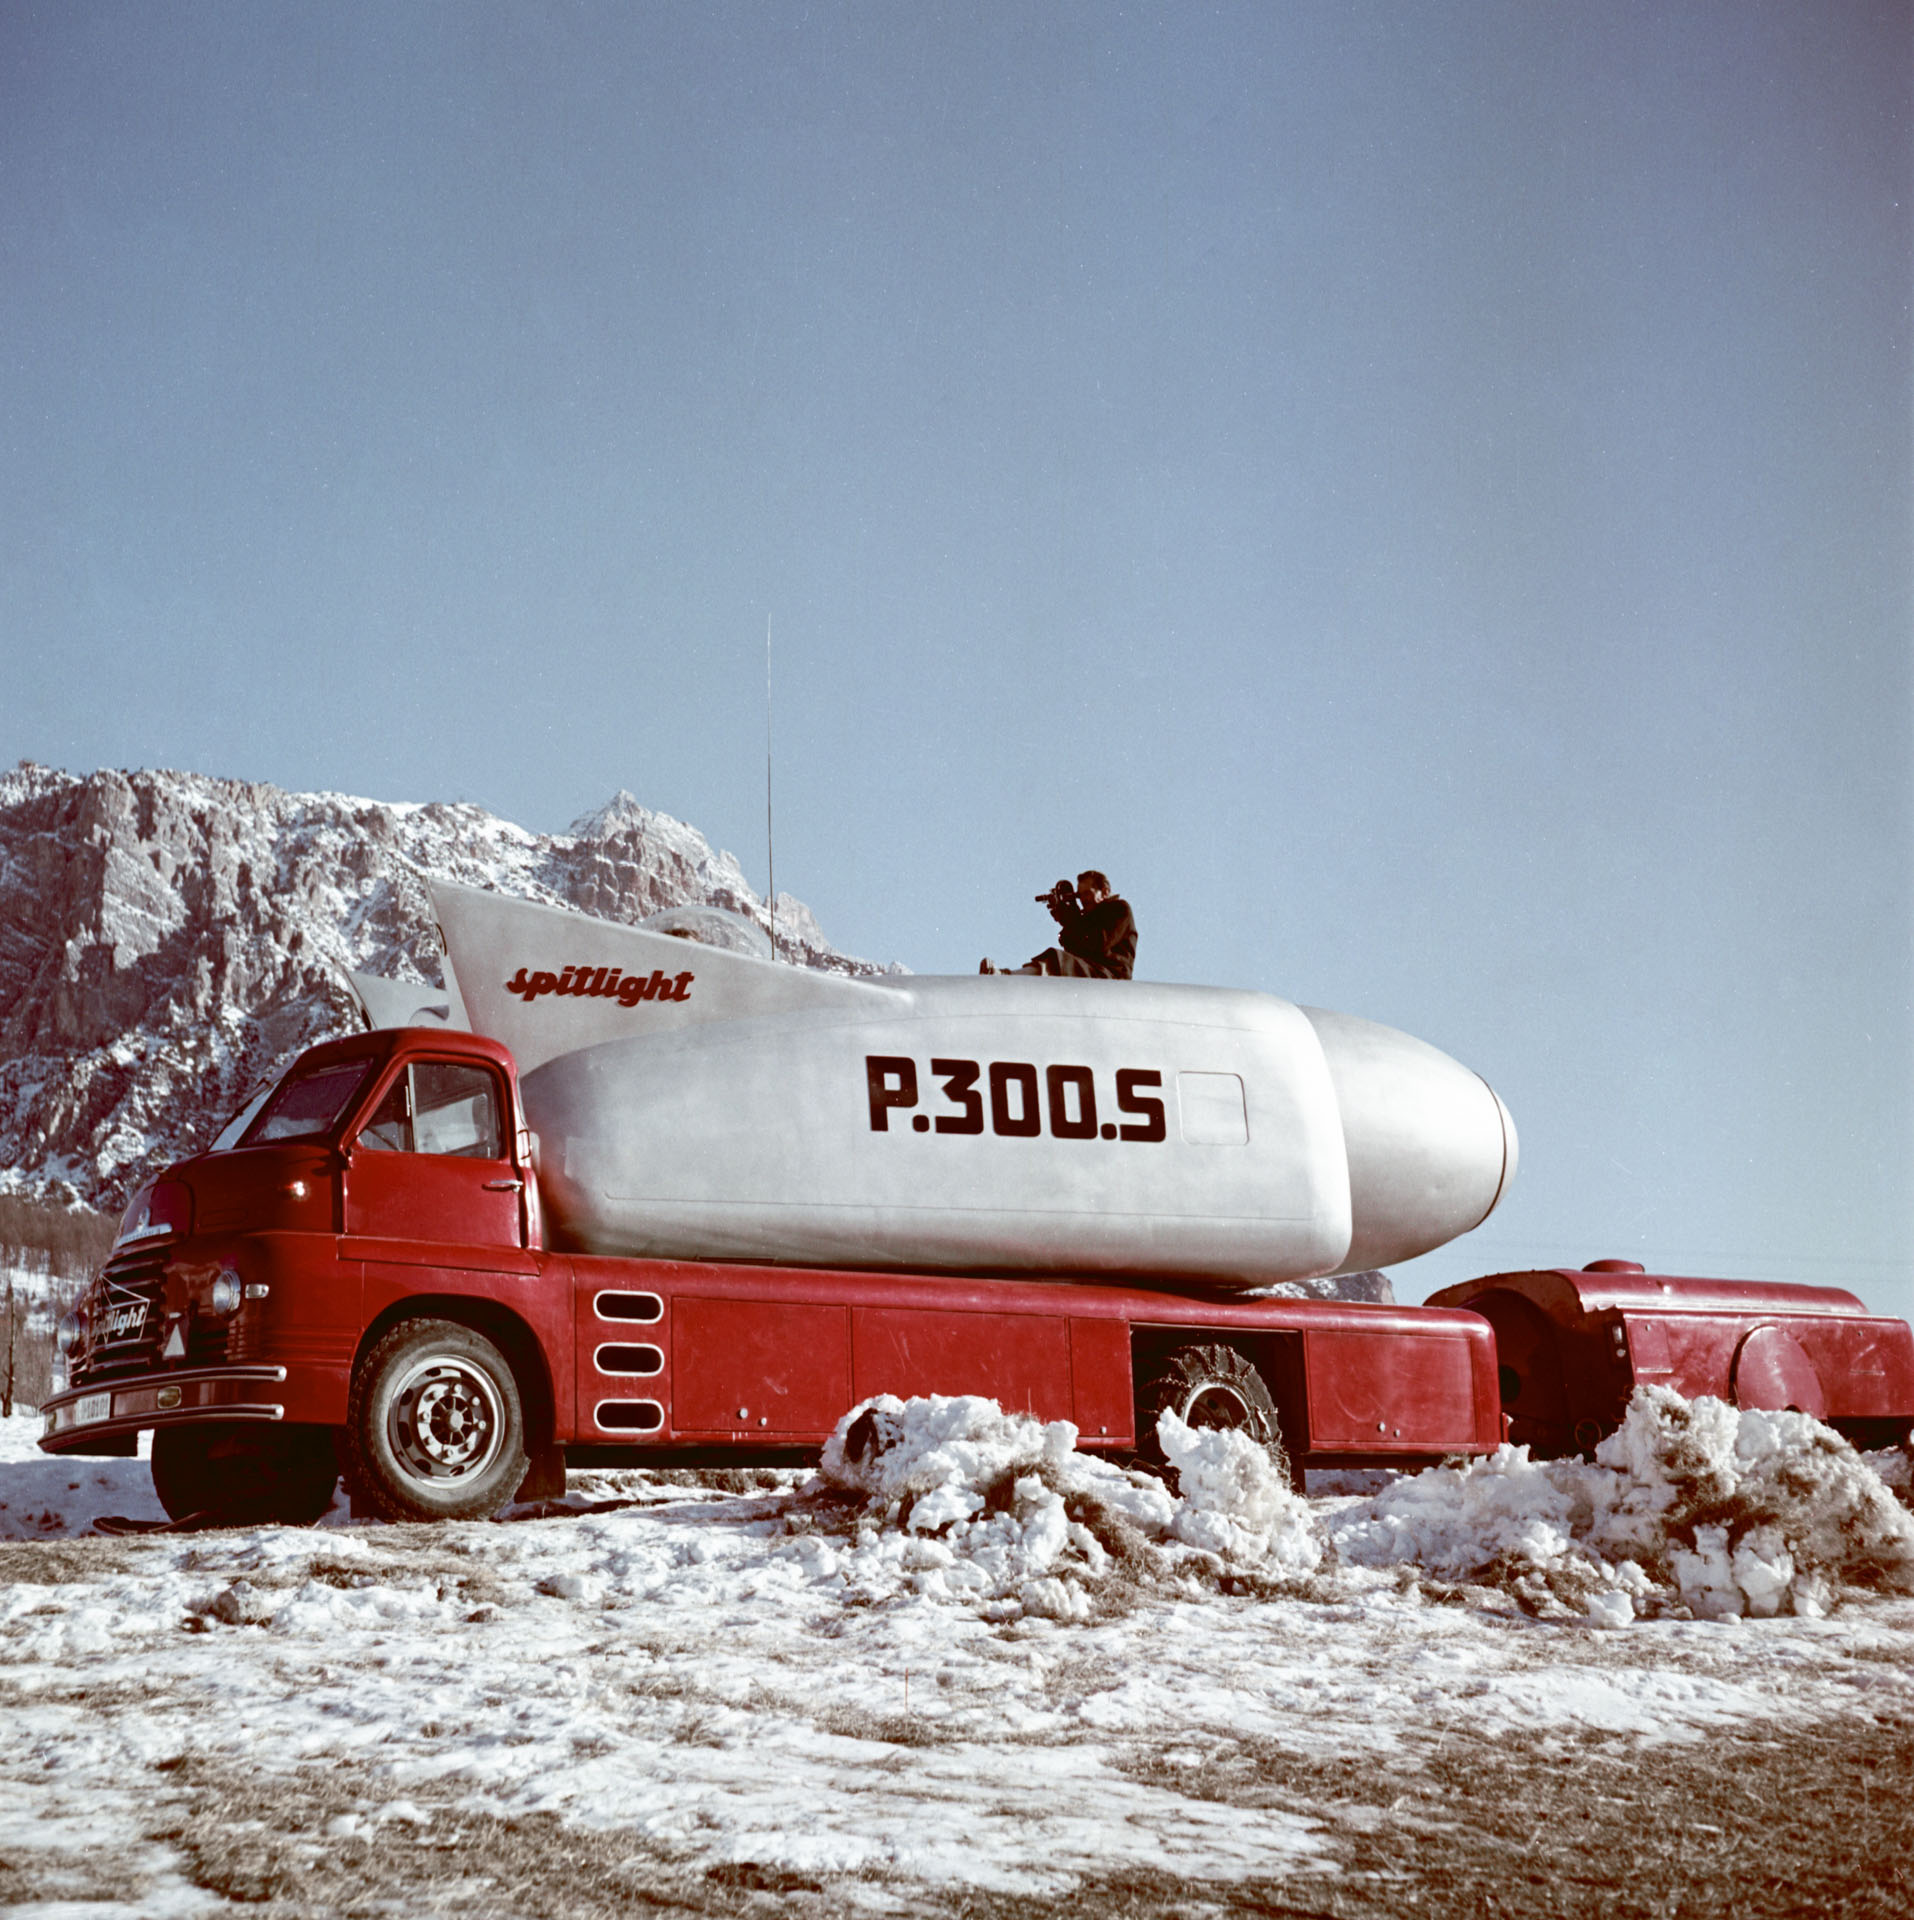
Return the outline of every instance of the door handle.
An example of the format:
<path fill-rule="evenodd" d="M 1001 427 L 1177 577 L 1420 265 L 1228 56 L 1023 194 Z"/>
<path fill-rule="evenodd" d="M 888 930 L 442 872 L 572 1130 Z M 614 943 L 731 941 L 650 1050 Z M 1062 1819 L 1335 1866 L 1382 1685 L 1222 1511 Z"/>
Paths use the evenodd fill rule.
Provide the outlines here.
<path fill-rule="evenodd" d="M 484 1185 L 484 1191 L 517 1192 L 522 1190 L 523 1181 L 516 1179 L 486 1181 Z"/>

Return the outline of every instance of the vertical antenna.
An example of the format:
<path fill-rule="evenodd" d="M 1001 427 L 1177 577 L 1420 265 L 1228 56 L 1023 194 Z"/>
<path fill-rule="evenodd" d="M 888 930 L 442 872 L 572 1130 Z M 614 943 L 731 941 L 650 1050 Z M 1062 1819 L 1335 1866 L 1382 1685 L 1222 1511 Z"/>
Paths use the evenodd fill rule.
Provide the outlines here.
<path fill-rule="evenodd" d="M 767 612 L 766 635 L 766 815 L 769 927 L 774 962 L 778 956 L 775 923 L 776 903 L 772 793 L 772 616 Z"/>

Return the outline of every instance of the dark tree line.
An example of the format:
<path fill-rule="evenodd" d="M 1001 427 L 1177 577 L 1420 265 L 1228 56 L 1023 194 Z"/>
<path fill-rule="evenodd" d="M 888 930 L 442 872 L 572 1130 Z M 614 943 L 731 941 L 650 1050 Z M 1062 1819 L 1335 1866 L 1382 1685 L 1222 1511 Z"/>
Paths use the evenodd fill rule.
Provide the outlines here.
<path fill-rule="evenodd" d="M 70 1209 L 17 1196 L 0 1195 L 0 1317 L 0 1417 L 11 1417 L 16 1399 L 37 1407 L 53 1388 L 53 1325 L 109 1255 L 116 1230 L 114 1219 L 84 1208 Z M 15 1277 L 25 1273 L 45 1274 L 51 1283 L 37 1306 Z"/>

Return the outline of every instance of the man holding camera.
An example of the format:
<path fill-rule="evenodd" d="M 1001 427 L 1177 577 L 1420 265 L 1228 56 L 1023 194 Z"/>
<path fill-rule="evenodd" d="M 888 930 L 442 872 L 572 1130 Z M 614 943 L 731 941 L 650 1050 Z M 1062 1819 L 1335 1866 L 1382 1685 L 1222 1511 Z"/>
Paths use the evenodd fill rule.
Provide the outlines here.
<path fill-rule="evenodd" d="M 1043 951 L 1019 969 L 999 970 L 986 958 L 979 971 L 986 973 L 1005 971 L 1068 977 L 1128 979 L 1132 976 L 1137 940 L 1136 924 L 1128 903 L 1113 893 L 1106 875 L 1096 869 L 1080 872 L 1075 887 L 1062 879 L 1047 893 L 1036 896 L 1060 926 L 1058 945 Z"/>

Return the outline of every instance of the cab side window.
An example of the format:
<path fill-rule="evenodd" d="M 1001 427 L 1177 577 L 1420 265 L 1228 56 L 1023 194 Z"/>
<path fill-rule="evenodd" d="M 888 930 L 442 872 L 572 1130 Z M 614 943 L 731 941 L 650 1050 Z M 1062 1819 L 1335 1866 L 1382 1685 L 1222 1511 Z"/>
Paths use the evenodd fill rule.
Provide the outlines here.
<path fill-rule="evenodd" d="M 358 1145 L 367 1149 L 491 1159 L 504 1158 L 500 1105 L 494 1076 L 485 1069 L 460 1062 L 414 1062 L 395 1080 L 358 1136 Z"/>
<path fill-rule="evenodd" d="M 496 1160 L 504 1157 L 494 1077 L 482 1067 L 444 1062 L 420 1062 L 413 1065 L 414 1151 Z"/>

